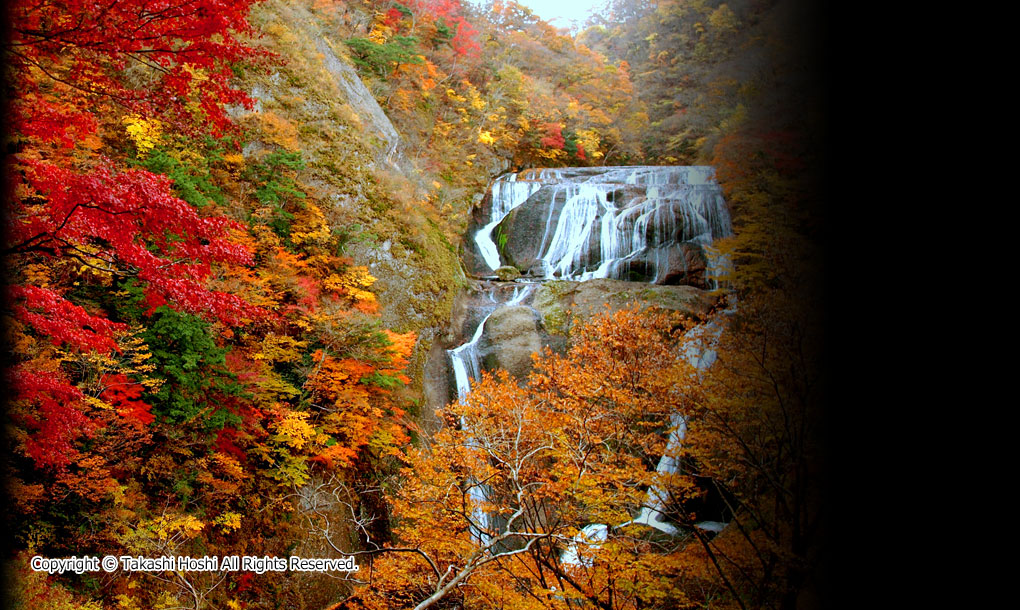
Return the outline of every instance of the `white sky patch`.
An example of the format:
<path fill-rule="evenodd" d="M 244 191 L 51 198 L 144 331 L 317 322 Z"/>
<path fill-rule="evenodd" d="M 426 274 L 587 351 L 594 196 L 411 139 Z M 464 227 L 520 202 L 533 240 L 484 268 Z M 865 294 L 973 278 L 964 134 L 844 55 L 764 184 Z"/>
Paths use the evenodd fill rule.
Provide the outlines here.
<path fill-rule="evenodd" d="M 559 28 L 568 28 L 581 27 L 588 17 L 591 11 L 598 6 L 604 4 L 604 0 L 516 0 L 520 4 L 526 6 L 542 19 Z M 484 0 L 468 0 L 479 5 Z"/>
<path fill-rule="evenodd" d="M 558 27 L 571 27 L 572 25 L 581 26 L 595 6 L 602 3 L 598 0 L 518 0 L 519 3 L 526 6 L 543 19 Z"/>

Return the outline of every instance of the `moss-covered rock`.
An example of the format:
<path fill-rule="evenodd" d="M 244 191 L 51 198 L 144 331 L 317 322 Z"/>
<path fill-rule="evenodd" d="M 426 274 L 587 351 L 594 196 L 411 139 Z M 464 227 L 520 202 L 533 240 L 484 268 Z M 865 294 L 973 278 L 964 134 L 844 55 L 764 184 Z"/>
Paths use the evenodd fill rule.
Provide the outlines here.
<path fill-rule="evenodd" d="M 566 335 L 568 330 L 568 322 L 567 309 L 572 301 L 570 297 L 577 288 L 578 282 L 558 280 L 544 282 L 536 292 L 533 298 L 532 306 L 539 312 L 544 326 L 549 333 L 562 335 Z"/>
<path fill-rule="evenodd" d="M 718 295 L 690 286 L 668 286 L 644 284 L 608 279 L 595 279 L 583 282 L 561 280 L 544 282 L 535 293 L 532 305 L 541 316 L 543 324 L 548 333 L 566 335 L 576 319 L 587 319 L 604 311 L 616 311 L 636 304 L 640 307 L 655 307 L 682 313 L 696 319 L 703 319 L 717 303 Z"/>
<path fill-rule="evenodd" d="M 499 280 L 506 281 L 512 281 L 521 277 L 521 272 L 515 267 L 507 265 L 497 268 L 494 273 Z"/>
<path fill-rule="evenodd" d="M 541 351 L 544 342 L 538 317 L 532 308 L 525 306 L 506 306 L 495 310 L 486 321 L 480 346 L 483 368 L 487 370 L 505 370 L 519 379 L 525 379 L 533 366 L 532 355 Z"/>

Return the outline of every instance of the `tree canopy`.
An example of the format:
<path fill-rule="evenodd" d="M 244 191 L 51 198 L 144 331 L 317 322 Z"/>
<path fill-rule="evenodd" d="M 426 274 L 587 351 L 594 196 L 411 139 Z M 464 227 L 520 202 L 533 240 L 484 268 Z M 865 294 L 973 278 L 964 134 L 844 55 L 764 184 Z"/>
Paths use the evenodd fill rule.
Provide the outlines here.
<path fill-rule="evenodd" d="M 822 126 L 810 64 L 786 44 L 796 30 L 795 2 L 614 0 L 579 36 L 553 27 L 513 0 L 477 5 L 459 0 L 243 0 L 16 0 L 7 4 L 7 39 L 2 42 L 8 131 L 5 138 L 4 305 L 8 505 L 13 601 L 23 608 L 193 608 L 346 607 L 598 608 L 793 607 L 811 596 L 822 520 L 817 444 L 823 341 L 815 295 L 821 273 L 817 143 Z M 486 374 L 466 399 L 424 414 L 424 366 L 465 284 L 456 253 L 475 203 L 492 177 L 513 168 L 645 164 L 714 164 L 733 214 L 736 236 L 713 246 L 735 264 L 724 285 L 737 309 L 695 322 L 652 309 L 623 311 L 575 325 L 567 352 L 541 354 L 527 381 Z M 242 570 L 48 574 L 27 568 L 30 556 L 280 556 L 353 554 L 363 569 L 345 579 Z M 713 367 L 698 370 L 684 354 L 708 322 L 715 325 Z M 372 99 L 348 101 L 333 61 L 353 65 Z M 370 100 L 398 135 L 386 151 L 365 116 Z"/>

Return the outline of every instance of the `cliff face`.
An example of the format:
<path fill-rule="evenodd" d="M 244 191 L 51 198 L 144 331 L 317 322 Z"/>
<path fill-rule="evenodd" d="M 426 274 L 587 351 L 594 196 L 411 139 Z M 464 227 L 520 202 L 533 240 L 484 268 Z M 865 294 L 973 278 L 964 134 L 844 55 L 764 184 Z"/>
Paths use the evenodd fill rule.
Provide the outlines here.
<path fill-rule="evenodd" d="M 342 35 L 359 16 L 338 5 L 330 11 L 319 11 L 310 2 L 269 0 L 256 6 L 251 21 L 262 36 L 256 43 L 277 56 L 267 73 L 244 73 L 240 80 L 257 102 L 252 112 L 236 109 L 233 114 L 245 128 L 250 141 L 243 151 L 247 161 L 256 160 L 273 150 L 300 151 L 306 164 L 297 181 L 322 209 L 333 232 L 340 236 L 342 253 L 367 268 L 376 281 L 371 288 L 379 300 L 382 326 L 398 332 L 417 331 L 419 339 L 409 373 L 414 383 L 409 389 L 411 400 L 420 398 L 422 369 L 436 330 L 445 325 L 463 277 L 454 247 L 440 228 L 419 210 L 423 176 L 415 172 L 402 153 L 402 137 L 349 62 Z"/>
<path fill-rule="evenodd" d="M 379 301 L 379 326 L 401 332 L 416 331 L 418 338 L 407 372 L 412 384 L 399 390 L 405 404 L 425 404 L 423 382 L 428 355 L 437 334 L 447 325 L 455 298 L 465 281 L 454 247 L 436 223 L 428 219 L 418 206 L 426 177 L 415 172 L 402 151 L 403 139 L 347 58 L 343 34 L 357 17 L 338 4 L 333 12 L 318 11 L 310 1 L 268 0 L 255 6 L 251 22 L 262 35 L 255 43 L 278 57 L 264 74 L 249 70 L 240 76 L 240 83 L 257 101 L 251 112 L 237 107 L 231 112 L 244 129 L 247 143 L 243 151 L 246 163 L 254 163 L 276 151 L 300 152 L 305 165 L 297 174 L 298 187 L 321 209 L 332 232 L 339 237 L 341 254 L 367 269 L 375 281 L 370 288 Z M 348 594 L 347 584 L 318 574 L 304 574 L 289 583 L 281 595 L 296 607 L 322 607 Z M 311 500 L 339 528 L 331 534 L 334 541 L 354 549 L 359 543 L 355 530 L 346 530 L 352 516 L 342 503 L 314 495 L 329 481 L 315 479 L 302 489 L 302 509 Z M 295 552 L 312 557 L 327 556 L 332 552 L 321 533 L 312 532 L 296 542 Z M 429 411 L 425 408 L 417 417 L 428 421 Z M 378 506 L 373 512 L 384 513 Z"/>
<path fill-rule="evenodd" d="M 705 249 L 716 239 L 731 234 L 729 212 L 711 166 L 650 167 L 630 166 L 622 167 L 590 167 L 529 170 L 499 178 L 473 213 L 463 251 L 465 266 L 474 275 L 491 275 L 502 265 L 510 265 L 528 277 L 544 279 L 575 279 L 609 278 L 664 284 L 685 284 L 703 287 L 714 286 L 714 277 L 706 273 L 709 263 Z"/>

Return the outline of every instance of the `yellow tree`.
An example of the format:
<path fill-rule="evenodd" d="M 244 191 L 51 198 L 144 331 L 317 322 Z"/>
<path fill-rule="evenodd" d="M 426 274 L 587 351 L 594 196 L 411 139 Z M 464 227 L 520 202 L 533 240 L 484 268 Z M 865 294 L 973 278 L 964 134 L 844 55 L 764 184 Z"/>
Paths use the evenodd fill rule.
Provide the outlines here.
<path fill-rule="evenodd" d="M 347 607 L 382 608 L 474 607 L 570 608 L 580 604 L 604 609 L 713 607 L 791 607 L 806 587 L 818 535 L 817 472 L 813 372 L 804 357 L 811 353 L 791 315 L 749 293 L 738 309 L 692 331 L 691 322 L 660 312 L 630 310 L 604 315 L 578 327 L 567 355 L 542 354 L 525 385 L 503 374 L 482 377 L 463 401 L 450 405 L 441 413 L 447 425 L 419 448 L 410 449 L 400 483 L 390 494 L 392 539 L 370 537 L 362 517 L 362 586 L 347 603 Z M 713 365 L 699 369 L 696 354 L 714 354 Z"/>
<path fill-rule="evenodd" d="M 683 355 L 686 320 L 668 314 L 628 310 L 600 317 L 579 329 L 572 349 L 564 356 L 547 353 L 536 361 L 536 371 L 523 386 L 504 374 L 483 376 L 466 398 L 441 412 L 448 424 L 421 447 L 409 451 L 401 483 L 391 495 L 393 541 L 367 540 L 361 579 L 370 585 L 359 589 L 347 605 L 370 608 L 427 607 L 452 604 L 474 607 L 569 608 L 581 602 L 605 609 L 681 607 L 705 601 L 707 596 L 730 595 L 725 582 L 712 576 L 712 562 L 698 551 L 700 538 L 683 518 L 685 505 L 704 493 L 690 474 L 658 466 L 663 456 L 680 461 L 680 445 L 666 442 L 684 421 L 676 416 L 696 412 L 699 398 L 697 371 Z M 649 509 L 661 512 L 659 529 L 638 517 Z"/>

